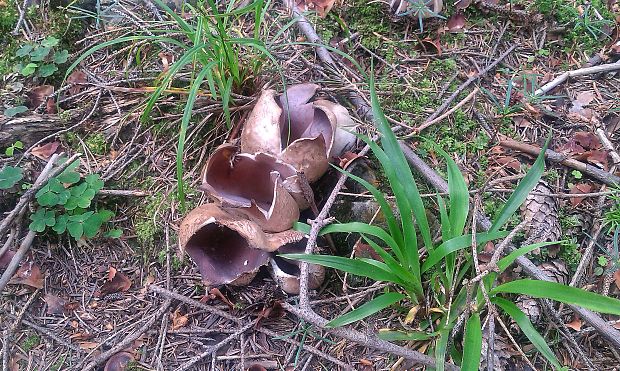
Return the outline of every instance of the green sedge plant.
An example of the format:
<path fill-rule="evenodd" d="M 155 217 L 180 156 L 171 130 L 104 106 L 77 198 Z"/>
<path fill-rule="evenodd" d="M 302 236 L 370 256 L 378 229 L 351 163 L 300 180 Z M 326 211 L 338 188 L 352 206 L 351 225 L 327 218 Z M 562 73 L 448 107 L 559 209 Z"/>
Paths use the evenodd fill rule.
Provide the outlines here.
<path fill-rule="evenodd" d="M 513 294 L 527 295 L 577 305 L 600 313 L 620 314 L 620 301 L 580 289 L 552 282 L 524 279 L 497 284 L 498 273 L 509 267 L 518 257 L 552 242 L 523 246 L 498 261 L 498 272 L 492 272 L 483 278 L 470 284 L 466 278 L 474 278 L 472 246 L 474 239 L 466 230 L 470 207 L 469 194 L 466 183 L 457 165 L 447 153 L 440 149 L 435 149 L 446 161 L 449 191 L 447 199 L 437 196 L 440 231 L 431 230 L 427 217 L 427 210 L 421 197 L 411 170 L 379 104 L 372 77 L 370 87 L 372 108 L 381 137 L 381 146 L 365 136 L 360 136 L 370 147 L 385 172 L 395 199 L 397 215 L 383 193 L 366 181 L 341 169 L 339 170 L 364 186 L 376 199 L 386 220 L 387 231 L 377 226 L 358 222 L 332 224 L 321 229 L 320 234 L 337 233 L 358 233 L 374 250 L 381 260 L 370 258 L 354 258 L 326 255 L 287 254 L 282 257 L 321 265 L 364 277 L 393 284 L 394 289 L 383 293 L 352 311 L 329 322 L 327 327 L 336 327 L 356 322 L 391 306 L 435 308 L 419 326 L 420 330 L 412 331 L 385 329 L 379 332 L 379 337 L 392 341 L 428 340 L 432 345 L 427 348 L 436 358 L 436 370 L 442 370 L 448 353 L 463 370 L 479 370 L 482 342 L 481 318 L 487 306 L 481 285 L 486 289 L 490 302 L 516 322 L 526 337 L 554 368 L 562 367 L 548 345 L 523 312 L 510 300 Z M 544 170 L 544 153 L 545 148 L 502 208 L 489 230 L 475 235 L 475 248 L 480 249 L 485 243 L 509 236 L 506 224 L 541 178 Z M 465 319 L 464 334 L 461 347 L 450 338 L 460 316 Z M 310 227 L 300 222 L 296 228 L 307 233 Z M 436 231 L 441 235 L 440 243 L 433 240 Z"/>
<path fill-rule="evenodd" d="M 240 90 L 252 76 L 256 74 L 266 60 L 276 61 L 260 39 L 263 22 L 270 0 L 255 0 L 243 7 L 236 9 L 239 1 L 229 1 L 222 12 L 215 0 L 201 0 L 194 6 L 187 3 L 183 6 L 192 14 L 186 19 L 171 9 L 161 0 L 154 0 L 155 4 L 161 8 L 172 19 L 173 29 L 150 29 L 148 33 L 140 30 L 134 35 L 124 36 L 93 46 L 76 59 L 68 69 L 65 78 L 87 57 L 104 48 L 117 44 L 141 42 L 157 43 L 178 49 L 180 55 L 164 74 L 156 80 L 157 85 L 147 101 L 141 119 L 147 120 L 159 99 L 171 89 L 177 75 L 187 72 L 190 76 L 189 83 L 184 87 L 173 90 L 188 93 L 180 125 L 176 159 L 177 195 L 183 208 L 185 204 L 185 196 L 183 176 L 183 157 L 187 132 L 192 116 L 192 111 L 198 96 L 207 95 L 216 100 L 221 100 L 226 124 L 231 127 L 231 98 L 234 92 Z M 254 16 L 254 24 L 252 37 L 241 37 L 236 34 L 237 25 L 234 21 L 243 16 Z M 182 37 L 174 38 L 170 37 L 171 32 L 180 32 Z"/>

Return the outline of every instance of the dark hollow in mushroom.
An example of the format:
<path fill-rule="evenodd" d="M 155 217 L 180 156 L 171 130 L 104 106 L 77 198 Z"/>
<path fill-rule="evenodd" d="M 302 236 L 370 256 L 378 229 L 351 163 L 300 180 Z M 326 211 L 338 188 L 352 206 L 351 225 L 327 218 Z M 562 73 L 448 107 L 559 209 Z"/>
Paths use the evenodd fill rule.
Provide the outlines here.
<path fill-rule="evenodd" d="M 266 264 L 269 258 L 269 254 L 261 250 L 249 247 L 247 240 L 237 232 L 227 227 L 214 223 L 210 223 L 202 227 L 190 238 L 185 247 L 186 251 L 196 263 L 203 278 L 204 283 L 208 285 L 232 282 L 246 272 L 251 272 Z"/>

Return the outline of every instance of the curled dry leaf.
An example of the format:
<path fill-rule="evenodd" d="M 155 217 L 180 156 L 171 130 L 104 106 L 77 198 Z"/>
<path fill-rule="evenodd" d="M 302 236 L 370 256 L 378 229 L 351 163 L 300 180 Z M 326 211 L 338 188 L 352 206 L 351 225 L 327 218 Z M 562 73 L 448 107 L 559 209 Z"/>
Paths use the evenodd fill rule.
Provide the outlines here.
<path fill-rule="evenodd" d="M 580 318 L 576 317 L 574 317 L 574 318 L 570 323 L 566 323 L 565 326 L 570 328 L 576 331 L 580 331 L 582 327 L 583 323 Z"/>
<path fill-rule="evenodd" d="M 114 267 L 110 266 L 108 273 L 108 279 L 102 286 L 100 292 L 101 295 L 107 295 L 127 291 L 131 286 L 131 281 L 122 273 L 117 271 Z"/>
<path fill-rule="evenodd" d="M 592 185 L 588 183 L 578 183 L 571 187 L 570 188 L 570 193 L 573 194 L 579 194 L 588 193 L 592 191 Z M 574 207 L 580 204 L 585 198 L 581 197 L 572 197 L 571 199 L 570 197 L 571 205 Z"/>
<path fill-rule="evenodd" d="M 37 147 L 33 149 L 32 148 L 31 154 L 38 158 L 42 159 L 43 160 L 47 160 L 55 153 L 58 148 L 60 144 L 60 142 L 50 142 L 48 143 Z"/>
<path fill-rule="evenodd" d="M 234 305 L 218 288 L 214 287 L 209 290 L 209 297 L 212 299 L 218 299 L 228 306 L 230 309 L 234 309 Z"/>
<path fill-rule="evenodd" d="M 292 228 L 293 223 L 299 219 L 299 203 L 305 202 L 302 191 L 298 184 L 297 173 L 293 167 L 278 160 L 269 154 L 261 153 L 254 155 L 238 153 L 235 146 L 228 144 L 223 144 L 211 155 L 203 172 L 202 179 L 203 183 L 202 188 L 215 198 L 225 207 L 232 206 L 262 227 L 264 231 L 279 232 Z"/>
<path fill-rule="evenodd" d="M 50 100 L 53 102 L 54 101 L 53 97 L 47 98 L 54 93 L 54 86 L 50 85 L 42 85 L 34 88 L 30 90 L 27 94 L 28 99 L 27 104 L 28 108 L 35 109 L 39 107 L 40 105 L 45 104 Z"/>
<path fill-rule="evenodd" d="M 172 330 L 176 331 L 177 330 L 187 325 L 189 321 L 189 318 L 187 314 L 182 314 L 181 312 L 181 308 L 179 307 L 172 313 L 170 313 L 170 316 L 172 324 Z"/>
<path fill-rule="evenodd" d="M 125 351 L 120 352 L 116 353 L 109 358 L 104 367 L 104 371 L 125 371 L 130 363 L 131 362 L 136 360 L 132 353 Z"/>
<path fill-rule="evenodd" d="M 44 285 L 44 281 L 45 279 L 38 265 L 34 261 L 30 255 L 21 265 L 9 282 L 9 283 L 14 284 L 21 284 L 41 289 Z"/>
<path fill-rule="evenodd" d="M 329 158 L 340 155 L 335 150 L 341 151 L 351 139 L 347 132 L 356 128 L 345 107 L 322 99 L 311 103 L 319 85 L 306 83 L 294 85 L 287 88 L 285 93 L 277 98 L 274 90 L 264 90 L 258 100 L 245 125 L 241 137 L 241 151 L 249 154 L 264 153 L 270 154 L 293 166 L 296 170 L 304 173 L 309 182 L 314 182 L 324 174 L 328 167 Z M 337 137 L 337 146 L 333 149 L 333 144 Z"/>
<path fill-rule="evenodd" d="M 458 12 L 449 18 L 447 22 L 446 26 L 449 32 L 453 32 L 454 33 L 463 31 L 466 21 L 464 14 L 460 12 Z"/>
<path fill-rule="evenodd" d="M 297 6 L 304 10 L 316 10 L 320 17 L 324 18 L 327 14 L 332 8 L 336 0 L 296 0 Z"/>
<path fill-rule="evenodd" d="M 87 74 L 80 70 L 74 70 L 68 77 L 66 81 L 67 84 L 71 84 L 71 86 L 68 90 L 69 95 L 75 95 L 79 93 L 85 89 L 85 87 L 83 84 L 87 83 Z"/>
<path fill-rule="evenodd" d="M 275 255 L 270 262 L 270 272 L 273 278 L 286 293 L 295 295 L 299 294 L 300 262 L 295 260 L 288 259 Z M 319 265 L 309 264 L 309 276 L 308 287 L 313 290 L 318 288 L 323 283 L 325 276 L 325 268 Z M 307 242 L 307 238 L 284 245 L 278 249 L 278 253 L 284 254 L 291 253 L 304 253 Z"/>
<path fill-rule="evenodd" d="M 182 252 L 187 252 L 191 259 L 196 263 L 206 285 L 217 285 L 230 283 L 236 285 L 244 285 L 250 282 L 260 267 L 269 261 L 269 252 L 277 250 L 282 245 L 300 240 L 304 237 L 302 233 L 290 230 L 273 234 L 265 233 L 256 222 L 245 219 L 233 210 L 221 208 L 214 204 L 205 204 L 191 211 L 185 218 L 181 224 L 179 234 L 179 245 Z"/>

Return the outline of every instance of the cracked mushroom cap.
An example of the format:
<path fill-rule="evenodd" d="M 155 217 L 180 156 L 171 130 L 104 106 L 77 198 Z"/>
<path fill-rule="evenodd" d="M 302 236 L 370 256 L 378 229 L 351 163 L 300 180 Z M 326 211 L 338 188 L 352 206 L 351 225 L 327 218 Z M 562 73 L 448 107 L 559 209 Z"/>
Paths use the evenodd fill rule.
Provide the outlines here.
<path fill-rule="evenodd" d="M 270 262 L 270 272 L 273 278 L 282 290 L 289 294 L 295 295 L 299 294 L 300 286 L 300 276 L 301 272 L 300 268 L 301 262 L 284 258 L 277 255 L 272 255 Z M 312 290 L 318 289 L 324 281 L 325 277 L 325 267 L 314 264 L 308 264 L 309 274 L 308 288 Z M 299 253 L 304 253 L 307 242 L 307 238 L 305 236 L 302 240 L 286 244 L 278 249 L 278 254 Z"/>
<path fill-rule="evenodd" d="M 215 198 L 224 206 L 236 207 L 242 213 L 260 225 L 265 231 L 278 232 L 289 229 L 299 217 L 299 207 L 296 200 L 289 192 L 301 194 L 301 190 L 298 185 L 296 172 L 293 167 L 265 153 L 258 153 L 254 155 L 243 153 L 237 153 L 237 148 L 230 144 L 224 144 L 214 151 L 207 163 L 202 175 L 202 188 Z"/>
<path fill-rule="evenodd" d="M 258 225 L 231 210 L 225 210 L 214 204 L 205 204 L 191 211 L 182 221 L 179 232 L 179 245 L 182 252 L 186 252 L 197 265 L 205 284 L 209 285 L 232 284 L 242 285 L 250 282 L 260 267 L 266 264 L 269 260 L 269 252 L 274 251 L 284 244 L 295 242 L 303 238 L 303 234 L 291 230 L 273 234 L 264 233 Z"/>

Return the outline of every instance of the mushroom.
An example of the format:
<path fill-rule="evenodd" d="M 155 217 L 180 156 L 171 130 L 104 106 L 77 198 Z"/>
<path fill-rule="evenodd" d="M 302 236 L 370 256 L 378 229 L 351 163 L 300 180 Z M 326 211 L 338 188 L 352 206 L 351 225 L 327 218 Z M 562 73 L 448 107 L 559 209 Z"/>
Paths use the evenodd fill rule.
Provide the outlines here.
<path fill-rule="evenodd" d="M 323 100 L 311 101 L 319 86 L 315 84 L 306 83 L 291 86 L 286 89 L 285 93 L 276 98 L 275 90 L 264 90 L 258 100 L 256 105 L 245 124 L 241 137 L 241 151 L 247 153 L 268 153 L 287 163 L 291 164 L 297 171 L 303 172 L 309 182 L 317 181 L 327 170 L 329 162 L 332 156 L 340 154 L 334 152 L 333 145 L 340 125 L 350 125 L 352 121 L 348 115 L 346 108 L 334 103 Z M 339 144 L 339 151 L 343 146 Z"/>
<path fill-rule="evenodd" d="M 250 154 L 237 152 L 237 147 L 230 144 L 224 144 L 216 149 L 209 159 L 203 171 L 202 178 L 203 183 L 202 188 L 223 205 L 238 208 L 238 211 L 259 224 L 262 229 L 269 232 L 280 232 L 291 228 L 293 224 L 299 217 L 299 207 L 303 200 L 303 194 L 297 180 L 297 174 L 294 168 L 270 155 L 265 153 Z"/>
<path fill-rule="evenodd" d="M 205 204 L 191 211 L 182 221 L 179 232 L 179 245 L 181 252 L 186 252 L 197 265 L 205 284 L 210 286 L 223 284 L 244 285 L 251 281 L 260 267 L 268 263 L 270 257 L 269 252 L 273 252 L 283 245 L 303 239 L 303 234 L 292 230 L 271 234 L 263 232 L 257 224 L 244 218 L 233 210 L 221 208 L 214 204 Z"/>
<path fill-rule="evenodd" d="M 270 262 L 270 272 L 273 278 L 281 289 L 287 293 L 295 295 L 299 294 L 300 286 L 300 276 L 301 272 L 300 268 L 301 262 L 294 260 L 287 259 L 277 255 L 272 255 Z M 319 288 L 323 282 L 325 277 L 325 267 L 314 264 L 308 264 L 309 276 L 308 287 L 313 290 Z M 291 253 L 304 253 L 307 242 L 307 238 L 286 244 L 278 249 L 278 253 L 284 254 Z"/>

